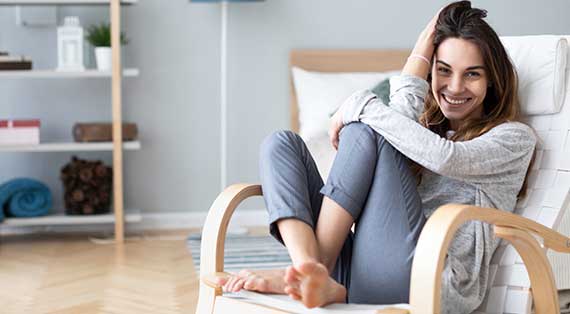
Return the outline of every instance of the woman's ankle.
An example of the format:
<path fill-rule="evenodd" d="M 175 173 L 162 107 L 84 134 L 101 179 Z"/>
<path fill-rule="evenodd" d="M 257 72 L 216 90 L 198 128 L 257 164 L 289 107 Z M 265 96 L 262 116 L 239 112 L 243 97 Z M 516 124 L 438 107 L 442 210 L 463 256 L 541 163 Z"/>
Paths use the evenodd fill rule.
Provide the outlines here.
<path fill-rule="evenodd" d="M 292 265 L 295 267 L 297 267 L 302 264 L 305 263 L 309 262 L 318 263 L 322 264 L 322 261 L 318 258 L 310 256 L 303 256 L 305 257 L 292 258 Z"/>
<path fill-rule="evenodd" d="M 331 274 L 334 269 L 335 265 L 336 265 L 336 261 L 323 260 L 321 263 L 327 268 L 329 274 Z"/>

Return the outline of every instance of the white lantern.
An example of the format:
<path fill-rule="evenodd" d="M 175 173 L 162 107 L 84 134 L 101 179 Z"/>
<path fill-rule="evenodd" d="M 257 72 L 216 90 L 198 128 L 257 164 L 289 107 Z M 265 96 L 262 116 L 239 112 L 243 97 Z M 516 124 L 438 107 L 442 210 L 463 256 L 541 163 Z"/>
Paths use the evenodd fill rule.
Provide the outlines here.
<path fill-rule="evenodd" d="M 64 18 L 64 24 L 57 28 L 58 52 L 58 71 L 83 71 L 85 68 L 83 62 L 83 47 L 84 33 L 79 21 L 79 18 L 74 16 L 69 16 Z"/>

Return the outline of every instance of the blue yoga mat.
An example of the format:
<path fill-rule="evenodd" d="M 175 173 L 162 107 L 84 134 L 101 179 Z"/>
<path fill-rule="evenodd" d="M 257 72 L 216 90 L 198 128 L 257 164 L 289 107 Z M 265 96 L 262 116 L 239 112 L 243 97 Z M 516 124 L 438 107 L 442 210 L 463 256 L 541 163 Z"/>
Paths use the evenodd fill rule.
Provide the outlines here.
<path fill-rule="evenodd" d="M 4 214 L 8 216 L 19 217 L 34 217 L 46 215 L 52 206 L 52 194 L 48 187 L 44 184 L 36 180 L 27 178 L 17 178 L 0 185 L 0 210 L 0 221 L 4 218 Z"/>

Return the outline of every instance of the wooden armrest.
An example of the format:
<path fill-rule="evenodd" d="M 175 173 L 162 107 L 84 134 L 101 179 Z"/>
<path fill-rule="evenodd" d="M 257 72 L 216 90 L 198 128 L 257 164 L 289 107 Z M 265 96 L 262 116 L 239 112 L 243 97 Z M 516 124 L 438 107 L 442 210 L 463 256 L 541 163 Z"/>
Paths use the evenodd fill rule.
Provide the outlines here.
<path fill-rule="evenodd" d="M 535 272 L 539 269 L 544 271 L 544 265 L 529 268 L 529 264 L 534 263 L 538 260 L 548 263 L 544 254 L 533 237 L 528 234 L 533 233 L 544 239 L 544 246 L 560 252 L 570 253 L 570 239 L 553 230 L 526 218 L 511 213 L 490 208 L 484 208 L 470 205 L 454 204 L 449 204 L 440 207 L 436 210 L 427 222 L 419 238 L 412 267 L 410 294 L 410 305 L 413 313 L 440 313 L 441 283 L 441 275 L 449 245 L 457 229 L 465 222 L 472 220 L 482 221 L 496 226 L 497 236 L 502 237 L 511 242 L 519 252 L 530 273 L 532 287 L 538 285 L 542 288 L 544 283 L 533 279 L 541 276 Z M 533 294 L 537 313 L 556 313 L 553 311 L 549 312 L 542 306 L 547 302 L 537 302 L 536 295 Z M 550 265 L 546 265 L 551 276 Z M 552 303 L 553 299 L 548 299 L 548 304 Z M 536 253 L 540 256 L 535 258 Z"/>
<path fill-rule="evenodd" d="M 223 272 L 224 244 L 228 225 L 231 217 L 236 207 L 244 200 L 249 197 L 262 195 L 261 186 L 254 184 L 236 184 L 228 187 L 218 196 L 212 205 L 207 215 L 202 232 L 200 264 L 200 272 L 204 274 L 211 274 Z"/>

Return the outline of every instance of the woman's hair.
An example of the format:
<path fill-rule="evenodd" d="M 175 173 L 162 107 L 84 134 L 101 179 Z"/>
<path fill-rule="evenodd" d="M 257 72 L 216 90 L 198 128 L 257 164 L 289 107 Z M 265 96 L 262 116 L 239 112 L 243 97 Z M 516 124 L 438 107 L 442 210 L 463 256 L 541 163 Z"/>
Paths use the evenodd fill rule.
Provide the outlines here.
<path fill-rule="evenodd" d="M 476 45 L 479 49 L 482 55 L 485 70 L 489 83 L 485 99 L 483 101 L 483 116 L 466 120 L 459 127 L 450 139 L 454 141 L 467 141 L 482 135 L 498 125 L 508 121 L 520 121 L 520 107 L 517 94 L 518 86 L 516 71 L 505 49 L 496 33 L 483 18 L 487 16 L 487 11 L 471 7 L 470 1 L 459 1 L 448 5 L 440 12 L 435 28 L 434 47 L 436 51 L 441 43 L 448 38 L 457 38 L 467 40 Z M 430 83 L 430 91 L 426 98 L 425 109 L 419 120 L 422 125 L 441 136 L 446 138 L 446 132 L 451 128 L 448 119 L 444 116 L 433 95 Z M 526 190 L 526 178 L 521 191 L 522 193 Z M 431 76 L 428 76 L 427 80 L 431 82 Z"/>

